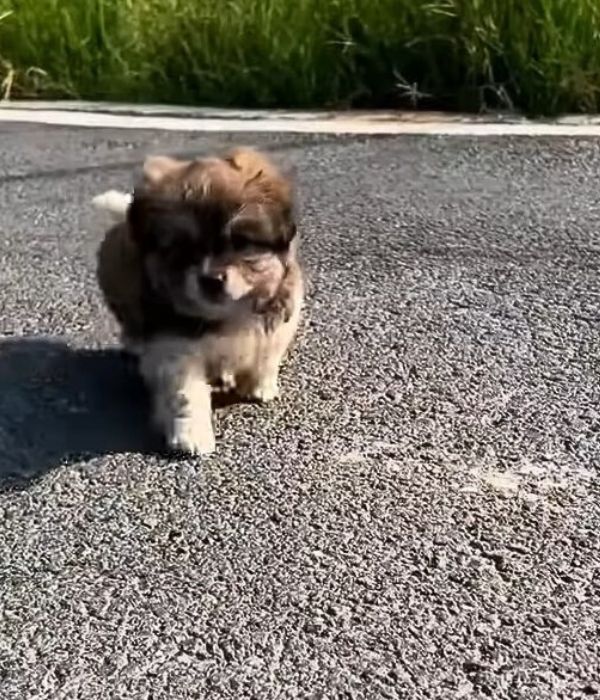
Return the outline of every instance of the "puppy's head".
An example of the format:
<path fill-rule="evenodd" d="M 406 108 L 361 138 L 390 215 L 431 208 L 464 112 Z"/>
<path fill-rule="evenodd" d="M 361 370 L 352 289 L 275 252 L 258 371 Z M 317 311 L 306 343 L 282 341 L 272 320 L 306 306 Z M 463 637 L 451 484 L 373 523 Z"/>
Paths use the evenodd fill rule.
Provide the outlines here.
<path fill-rule="evenodd" d="M 141 253 L 146 277 L 154 292 L 178 314 L 210 320 L 224 320 L 248 308 L 257 300 L 264 301 L 274 296 L 285 274 L 286 262 L 295 233 L 291 184 L 263 155 L 251 150 L 238 149 L 222 159 L 216 158 L 182 161 L 161 157 L 148 158 L 144 167 L 144 182 L 135 194 L 129 212 L 129 227 Z"/>

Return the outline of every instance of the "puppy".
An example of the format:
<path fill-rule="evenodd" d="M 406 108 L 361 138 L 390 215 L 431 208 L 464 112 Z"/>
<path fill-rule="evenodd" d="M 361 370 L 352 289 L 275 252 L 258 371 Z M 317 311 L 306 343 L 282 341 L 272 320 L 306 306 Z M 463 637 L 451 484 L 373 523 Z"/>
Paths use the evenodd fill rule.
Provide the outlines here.
<path fill-rule="evenodd" d="M 172 448 L 193 454 L 208 454 L 216 448 L 211 415 L 211 390 L 218 386 L 264 402 L 277 397 L 279 367 L 295 335 L 303 299 L 303 278 L 297 255 L 292 186 L 266 157 L 252 150 L 238 149 L 225 157 L 182 161 L 159 156 L 145 160 L 143 182 L 131 198 L 114 192 L 94 203 L 109 210 L 119 223 L 107 232 L 98 254 L 98 280 L 107 304 L 121 325 L 124 342 L 139 355 L 141 373 L 153 393 L 155 421 Z"/>

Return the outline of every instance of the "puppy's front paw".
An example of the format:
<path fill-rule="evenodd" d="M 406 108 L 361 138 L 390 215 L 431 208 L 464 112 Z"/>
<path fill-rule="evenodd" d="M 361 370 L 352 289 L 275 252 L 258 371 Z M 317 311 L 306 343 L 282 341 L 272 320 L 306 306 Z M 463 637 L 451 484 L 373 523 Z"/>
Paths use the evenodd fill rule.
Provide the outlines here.
<path fill-rule="evenodd" d="M 267 403 L 276 399 L 279 395 L 279 388 L 277 376 L 270 376 L 265 378 L 264 378 L 253 387 L 250 392 L 250 397 L 262 403 Z"/>
<path fill-rule="evenodd" d="M 229 371 L 223 371 L 220 378 L 220 386 L 223 391 L 233 391 L 236 386 L 236 379 L 234 373 Z"/>
<path fill-rule="evenodd" d="M 167 439 L 169 445 L 173 450 L 192 455 L 207 455 L 213 453 L 216 446 L 214 433 L 212 429 L 201 421 L 195 421 L 190 417 L 177 417 L 173 422 L 168 432 Z"/>

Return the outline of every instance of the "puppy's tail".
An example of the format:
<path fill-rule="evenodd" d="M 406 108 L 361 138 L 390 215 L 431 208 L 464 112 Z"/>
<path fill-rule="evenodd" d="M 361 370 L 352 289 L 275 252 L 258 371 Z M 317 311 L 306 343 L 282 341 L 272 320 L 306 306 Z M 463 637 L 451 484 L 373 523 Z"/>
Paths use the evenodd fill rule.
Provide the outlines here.
<path fill-rule="evenodd" d="M 93 206 L 97 209 L 103 211 L 107 211 L 117 223 L 125 222 L 128 209 L 132 201 L 132 195 L 128 193 L 119 192 L 115 190 L 111 190 L 96 196 L 92 201 Z"/>

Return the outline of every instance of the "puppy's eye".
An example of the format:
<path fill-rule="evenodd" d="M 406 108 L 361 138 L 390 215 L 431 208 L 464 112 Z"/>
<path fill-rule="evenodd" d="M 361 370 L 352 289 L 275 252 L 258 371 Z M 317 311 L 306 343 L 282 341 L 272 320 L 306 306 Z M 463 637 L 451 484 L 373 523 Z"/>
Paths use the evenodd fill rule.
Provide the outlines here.
<path fill-rule="evenodd" d="M 246 233 L 234 232 L 231 237 L 231 245 L 234 251 L 241 251 L 249 248 L 253 246 L 253 242 Z"/>
<path fill-rule="evenodd" d="M 183 248 L 170 248 L 161 252 L 161 255 L 166 264 L 173 269 L 183 269 L 189 266 L 194 261 L 194 253 L 191 249 Z"/>
<path fill-rule="evenodd" d="M 186 218 L 181 216 L 157 216 L 149 221 L 149 236 L 154 242 L 156 248 L 161 251 L 166 252 L 176 247 L 181 249 L 185 247 L 189 247 L 195 238 L 195 230 L 194 223 Z"/>

